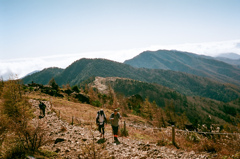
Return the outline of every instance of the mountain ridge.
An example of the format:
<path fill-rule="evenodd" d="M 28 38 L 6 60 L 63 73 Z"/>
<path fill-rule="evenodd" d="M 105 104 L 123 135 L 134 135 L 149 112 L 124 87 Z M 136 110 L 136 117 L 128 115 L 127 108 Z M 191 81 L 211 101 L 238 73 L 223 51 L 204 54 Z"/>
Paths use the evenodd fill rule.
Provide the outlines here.
<path fill-rule="evenodd" d="M 81 59 L 76 61 L 69 66 L 63 70 L 59 70 L 55 73 L 50 74 L 48 73 L 53 71 L 53 69 L 48 70 L 48 69 L 42 71 L 34 74 L 23 79 L 24 83 L 30 83 L 33 81 L 37 83 L 43 84 L 47 84 L 51 78 L 54 78 L 58 85 L 62 86 L 63 85 L 70 84 L 71 86 L 80 84 L 82 81 L 86 80 L 90 77 L 94 76 L 107 77 L 115 77 L 128 78 L 145 82 L 154 83 L 159 84 L 172 89 L 186 95 L 197 96 L 201 96 L 223 101 L 227 102 L 235 99 L 240 97 L 240 88 L 236 86 L 232 85 L 228 85 L 206 78 L 198 76 L 185 73 L 168 70 L 153 69 L 139 68 L 135 68 L 129 65 L 124 64 L 104 59 Z M 45 79 L 42 77 L 46 77 Z M 46 74 L 43 73 L 46 72 Z"/>
<path fill-rule="evenodd" d="M 145 51 L 140 54 L 129 60 L 124 61 L 124 63 L 132 66 L 138 68 L 162 69 L 183 72 L 209 78 L 224 83 L 231 83 L 240 86 L 240 69 L 235 66 L 214 59 L 214 58 L 206 56 L 198 55 L 191 53 L 178 51 L 162 50 L 156 51 Z"/>

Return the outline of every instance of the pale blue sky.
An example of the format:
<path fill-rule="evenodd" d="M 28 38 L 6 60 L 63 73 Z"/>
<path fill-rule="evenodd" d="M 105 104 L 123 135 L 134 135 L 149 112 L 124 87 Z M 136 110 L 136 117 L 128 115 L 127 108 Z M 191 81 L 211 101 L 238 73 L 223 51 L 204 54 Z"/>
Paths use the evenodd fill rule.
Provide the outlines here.
<path fill-rule="evenodd" d="M 17 72 L 12 69 L 12 63 L 24 59 L 31 59 L 45 57 L 41 59 L 51 58 L 49 56 L 67 57 L 71 55 L 75 58 L 88 57 L 98 57 L 107 58 L 121 62 L 138 54 L 145 49 L 175 49 L 209 55 L 224 52 L 233 52 L 240 53 L 240 48 L 236 46 L 240 43 L 240 0 L 0 0 L 0 67 L 0 74 L 8 69 L 12 72 Z M 65 67 L 72 63 L 56 62 L 51 64 L 53 64 L 59 67 Z M 43 66 L 36 67 L 28 66 L 33 69 L 42 68 Z M 49 62 L 47 66 L 52 66 Z"/>

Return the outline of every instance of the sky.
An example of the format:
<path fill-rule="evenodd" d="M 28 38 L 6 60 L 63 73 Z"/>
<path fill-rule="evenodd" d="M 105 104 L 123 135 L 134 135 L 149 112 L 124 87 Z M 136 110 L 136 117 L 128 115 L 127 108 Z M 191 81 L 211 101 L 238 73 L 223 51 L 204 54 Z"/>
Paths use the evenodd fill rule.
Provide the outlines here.
<path fill-rule="evenodd" d="M 81 58 L 104 58 L 120 62 L 122 62 L 135 56 L 146 50 L 157 50 L 162 49 L 186 51 L 204 55 L 215 56 L 221 53 L 227 53 L 232 52 L 240 54 L 240 0 L 0 0 L 0 77 L 7 79 L 10 73 L 17 74 L 20 78 L 33 71 L 49 67 L 56 67 L 65 68 L 73 62 Z"/>

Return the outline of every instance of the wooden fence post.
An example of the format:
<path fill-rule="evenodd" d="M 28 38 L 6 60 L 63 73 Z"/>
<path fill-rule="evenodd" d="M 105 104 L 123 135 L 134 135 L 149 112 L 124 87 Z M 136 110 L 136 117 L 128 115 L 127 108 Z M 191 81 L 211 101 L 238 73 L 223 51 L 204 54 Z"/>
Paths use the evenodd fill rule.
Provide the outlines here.
<path fill-rule="evenodd" d="M 176 126 L 172 125 L 172 141 L 173 145 L 176 145 L 175 140 L 175 127 Z"/>
<path fill-rule="evenodd" d="M 72 121 L 71 125 L 75 124 L 74 123 L 74 117 L 72 115 Z"/>
<path fill-rule="evenodd" d="M 126 134 L 126 124 L 124 120 L 124 134 Z"/>
<path fill-rule="evenodd" d="M 59 120 L 61 118 L 60 113 L 60 109 L 59 112 Z"/>

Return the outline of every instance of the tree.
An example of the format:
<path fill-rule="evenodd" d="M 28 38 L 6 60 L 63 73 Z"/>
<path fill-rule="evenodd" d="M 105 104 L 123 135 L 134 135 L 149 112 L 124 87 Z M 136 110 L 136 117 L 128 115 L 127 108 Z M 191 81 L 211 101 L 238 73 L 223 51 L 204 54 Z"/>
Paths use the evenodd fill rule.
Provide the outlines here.
<path fill-rule="evenodd" d="M 20 122 L 25 125 L 26 125 L 26 123 L 29 119 L 30 118 L 30 114 L 29 109 L 30 111 L 30 105 L 27 100 L 27 99 L 23 97 L 23 89 L 20 80 L 10 80 L 6 82 L 5 83 L 3 89 L 2 95 L 3 99 L 3 113 L 7 115 L 14 123 L 18 123 Z"/>
<path fill-rule="evenodd" d="M 49 81 L 49 85 L 53 87 L 52 88 L 58 92 L 59 88 L 59 87 L 56 82 L 54 78 L 53 78 Z"/>
<path fill-rule="evenodd" d="M 23 93 L 23 86 L 21 80 L 15 80 L 11 79 L 3 83 L 4 85 L 1 97 L 2 103 L 0 109 L 0 157 L 7 158 L 21 158 L 30 151 L 33 153 L 46 142 L 46 134 L 45 130 L 41 124 L 37 125 L 37 127 L 33 126 L 30 121 L 33 117 L 32 108 L 31 110 L 31 105 L 28 101 L 28 99 Z M 1 156 L 2 153 L 8 156 Z"/>
<path fill-rule="evenodd" d="M 3 89 L 4 84 L 3 79 L 2 77 L 0 80 L 0 97 Z"/>
<path fill-rule="evenodd" d="M 146 98 L 143 104 L 142 111 L 142 115 L 148 119 L 153 120 L 153 115 L 152 110 L 153 112 L 152 104 L 150 103 L 148 98 Z"/>
<path fill-rule="evenodd" d="M 174 107 L 173 101 L 169 101 L 171 102 L 166 102 L 165 111 L 166 111 L 166 115 L 169 120 L 170 123 L 173 124 L 176 122 L 175 116 L 176 118 L 175 109 L 175 105 Z"/>
<path fill-rule="evenodd" d="M 72 88 L 72 90 L 76 92 L 77 93 L 81 92 L 80 91 L 77 85 L 74 85 Z"/>

